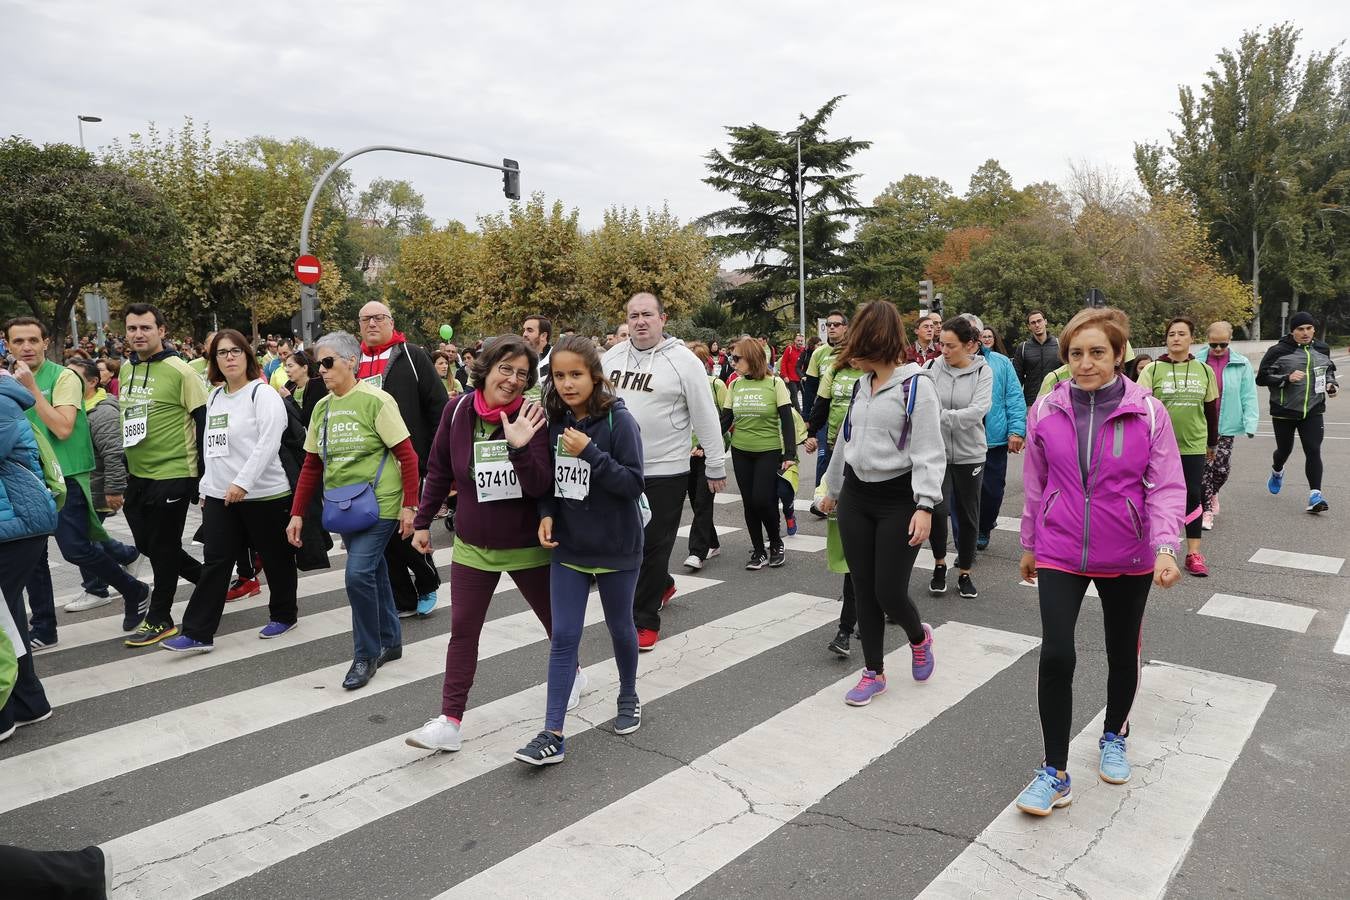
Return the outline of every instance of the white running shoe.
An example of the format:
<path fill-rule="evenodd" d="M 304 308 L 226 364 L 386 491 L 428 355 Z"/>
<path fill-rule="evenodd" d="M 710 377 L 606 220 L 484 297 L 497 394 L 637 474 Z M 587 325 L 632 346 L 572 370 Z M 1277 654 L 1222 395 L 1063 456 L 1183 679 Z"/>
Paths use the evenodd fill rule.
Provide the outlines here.
<path fill-rule="evenodd" d="M 1215 521 L 1214 513 L 1210 511 L 1205 511 L 1202 515 L 1202 529 L 1208 531 L 1213 530 Z"/>
<path fill-rule="evenodd" d="M 64 605 L 63 609 L 68 612 L 80 612 L 108 605 L 112 602 L 111 597 L 101 597 L 84 591 L 79 595 Z"/>
<path fill-rule="evenodd" d="M 460 726 L 450 720 L 443 714 L 424 724 L 418 731 L 404 739 L 407 745 L 421 749 L 454 752 L 460 750 L 462 745 Z"/>
<path fill-rule="evenodd" d="M 714 547 L 709 549 L 706 555 L 705 559 L 711 559 L 720 555 L 720 547 Z"/>
<path fill-rule="evenodd" d="M 570 696 L 566 707 L 568 711 L 575 709 L 579 704 L 582 692 L 589 686 L 589 680 L 583 669 L 578 668 Z"/>
<path fill-rule="evenodd" d="M 683 565 L 687 568 L 694 570 L 700 570 L 703 565 L 703 561 L 697 555 L 691 554 L 684 560 Z"/>

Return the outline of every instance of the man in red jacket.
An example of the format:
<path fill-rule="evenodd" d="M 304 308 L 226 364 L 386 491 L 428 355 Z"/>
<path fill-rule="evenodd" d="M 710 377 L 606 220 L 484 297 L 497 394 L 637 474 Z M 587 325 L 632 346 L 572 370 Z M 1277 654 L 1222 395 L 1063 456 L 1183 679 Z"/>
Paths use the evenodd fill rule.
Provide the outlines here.
<path fill-rule="evenodd" d="M 801 378 L 797 370 L 797 363 L 803 351 L 805 338 L 803 334 L 797 333 L 793 342 L 782 351 L 779 371 L 780 375 L 787 384 L 793 406 L 801 411 L 800 391 L 801 387 Z"/>

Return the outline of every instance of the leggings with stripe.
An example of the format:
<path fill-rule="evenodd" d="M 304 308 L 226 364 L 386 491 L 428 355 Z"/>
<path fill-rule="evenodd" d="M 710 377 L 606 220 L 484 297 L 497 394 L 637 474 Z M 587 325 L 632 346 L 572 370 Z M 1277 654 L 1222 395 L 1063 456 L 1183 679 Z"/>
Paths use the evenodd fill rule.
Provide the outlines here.
<path fill-rule="evenodd" d="M 1043 634 L 1039 665 L 1038 700 L 1045 752 L 1045 764 L 1066 771 L 1072 721 L 1072 685 L 1076 662 L 1074 632 L 1084 596 L 1090 582 L 1094 582 L 1100 595 L 1103 612 L 1108 675 L 1104 731 L 1120 735 L 1127 733 L 1129 715 L 1138 686 L 1142 620 L 1153 575 L 1149 574 L 1094 578 L 1040 567 L 1038 585 Z"/>
<path fill-rule="evenodd" d="M 1231 471 L 1231 458 L 1234 442 L 1234 436 L 1220 436 L 1214 459 L 1207 461 L 1204 472 L 1203 483 L 1203 502 L 1206 511 L 1212 511 L 1212 502 L 1229 478 Z"/>
<path fill-rule="evenodd" d="M 1185 535 L 1188 539 L 1197 539 L 1202 537 L 1202 522 L 1203 486 L 1206 463 L 1206 454 L 1184 454 L 1180 457 L 1186 488 L 1186 502 L 1184 523 Z"/>

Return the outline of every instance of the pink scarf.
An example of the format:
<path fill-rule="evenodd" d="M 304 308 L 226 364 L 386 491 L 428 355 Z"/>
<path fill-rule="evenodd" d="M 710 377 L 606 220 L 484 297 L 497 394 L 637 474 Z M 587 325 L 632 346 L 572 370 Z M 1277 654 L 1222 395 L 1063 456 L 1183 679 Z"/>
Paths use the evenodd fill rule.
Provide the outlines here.
<path fill-rule="evenodd" d="M 524 403 L 523 395 L 517 397 L 510 403 L 502 407 L 489 408 L 481 392 L 474 391 L 474 410 L 480 419 L 491 424 L 500 424 L 503 413 L 514 415 Z"/>

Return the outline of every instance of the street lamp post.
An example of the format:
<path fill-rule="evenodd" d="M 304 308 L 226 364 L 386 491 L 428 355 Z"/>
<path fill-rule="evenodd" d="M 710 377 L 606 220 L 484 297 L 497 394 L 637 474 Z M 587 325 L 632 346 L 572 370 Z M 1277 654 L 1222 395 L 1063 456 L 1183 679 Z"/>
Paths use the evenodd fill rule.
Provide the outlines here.
<path fill-rule="evenodd" d="M 796 164 L 797 184 L 797 200 L 799 275 L 799 303 L 800 333 L 806 336 L 805 285 L 804 262 L 804 228 L 802 163 L 801 158 L 801 137 L 799 131 L 796 135 L 796 144 L 797 160 Z"/>
<path fill-rule="evenodd" d="M 91 124 L 102 122 L 102 117 L 82 114 L 77 114 L 77 125 L 81 150 L 85 150 L 85 143 L 83 133 L 83 126 L 86 122 Z M 78 346 L 79 341 L 78 326 L 78 320 L 75 306 L 72 305 L 70 313 L 71 338 L 74 346 Z"/>
<path fill-rule="evenodd" d="M 452 156 L 434 152 L 388 145 L 372 145 L 348 152 L 335 161 L 321 174 L 312 191 L 305 208 L 300 230 L 300 252 L 302 256 L 309 253 L 309 234 L 312 217 L 320 192 L 329 178 L 345 163 L 356 156 L 375 151 L 386 151 L 431 157 L 459 163 L 497 170 L 503 173 L 503 190 L 508 199 L 516 200 L 520 199 L 519 186 L 519 165 L 515 160 L 503 159 L 502 165 Z M 302 336 L 307 346 L 317 339 L 318 305 L 317 288 L 313 286 L 303 286 L 301 292 L 301 326 Z"/>
<path fill-rule="evenodd" d="M 83 134 L 83 124 L 88 123 L 98 123 L 103 121 L 101 117 L 81 114 L 77 114 L 77 122 L 81 149 L 85 149 L 85 144 Z"/>

